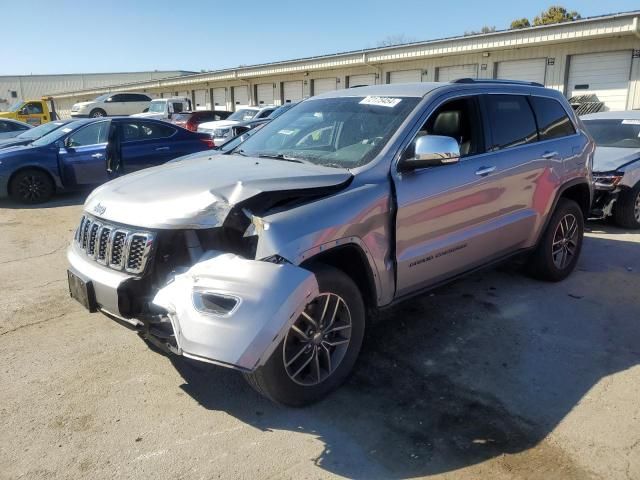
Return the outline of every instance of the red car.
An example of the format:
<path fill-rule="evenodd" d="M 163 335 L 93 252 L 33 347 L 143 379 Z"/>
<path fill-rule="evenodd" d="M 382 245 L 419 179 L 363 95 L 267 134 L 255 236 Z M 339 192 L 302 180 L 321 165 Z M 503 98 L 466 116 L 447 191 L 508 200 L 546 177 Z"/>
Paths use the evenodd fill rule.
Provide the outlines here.
<path fill-rule="evenodd" d="M 170 122 L 191 131 L 197 131 L 198 124 L 206 122 L 226 119 L 233 112 L 217 110 L 213 111 L 207 110 L 186 112 L 175 114 Z"/>

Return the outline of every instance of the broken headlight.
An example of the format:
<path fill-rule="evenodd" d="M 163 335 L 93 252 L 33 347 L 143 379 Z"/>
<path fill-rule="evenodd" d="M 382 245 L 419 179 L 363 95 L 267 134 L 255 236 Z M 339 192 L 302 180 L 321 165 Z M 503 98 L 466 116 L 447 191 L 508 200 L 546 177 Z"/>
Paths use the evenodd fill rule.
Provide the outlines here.
<path fill-rule="evenodd" d="M 597 173 L 593 172 L 593 182 L 595 187 L 600 189 L 604 189 L 608 190 L 613 189 L 622 181 L 624 174 L 623 172 L 617 172 Z"/>

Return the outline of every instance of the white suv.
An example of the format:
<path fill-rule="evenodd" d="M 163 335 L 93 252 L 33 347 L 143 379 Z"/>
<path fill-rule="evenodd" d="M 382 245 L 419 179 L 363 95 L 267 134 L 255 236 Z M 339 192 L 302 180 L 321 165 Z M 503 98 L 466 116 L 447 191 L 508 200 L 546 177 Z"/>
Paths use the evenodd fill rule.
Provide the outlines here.
<path fill-rule="evenodd" d="M 139 93 L 110 93 L 99 96 L 92 101 L 82 102 L 74 104 L 71 110 L 71 117 L 77 118 L 86 117 L 94 118 L 107 116 L 130 115 L 146 111 L 149 107 L 151 99 L 148 95 Z"/>
<path fill-rule="evenodd" d="M 203 123 L 198 126 L 197 132 L 209 134 L 213 139 L 214 145 L 219 146 L 228 140 L 231 134 L 231 126 L 239 123 L 267 117 L 279 107 L 271 105 L 272 106 L 250 107 L 245 107 L 238 110 L 228 117 L 227 119 Z"/>

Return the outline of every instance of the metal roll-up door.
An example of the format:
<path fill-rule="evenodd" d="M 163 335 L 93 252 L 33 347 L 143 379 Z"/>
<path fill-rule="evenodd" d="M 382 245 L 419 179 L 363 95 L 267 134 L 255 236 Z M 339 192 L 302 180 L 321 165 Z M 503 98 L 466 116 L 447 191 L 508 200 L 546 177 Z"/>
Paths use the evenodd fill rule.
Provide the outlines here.
<path fill-rule="evenodd" d="M 323 93 L 334 91 L 337 89 L 337 78 L 320 78 L 313 80 L 313 95 L 319 95 Z"/>
<path fill-rule="evenodd" d="M 395 71 L 389 73 L 389 83 L 414 83 L 422 81 L 422 74 L 421 70 L 406 70 L 402 71 Z"/>
<path fill-rule="evenodd" d="M 267 83 L 265 84 L 258 84 L 256 87 L 257 99 L 257 103 L 259 106 L 266 105 L 274 105 L 274 88 L 272 83 Z"/>
<path fill-rule="evenodd" d="M 208 98 L 208 90 L 194 90 L 194 96 L 195 102 L 193 106 L 193 110 L 210 110 L 211 106 L 210 102 Z"/>
<path fill-rule="evenodd" d="M 283 103 L 293 103 L 299 101 L 303 99 L 303 85 L 302 81 L 292 81 L 288 82 L 283 82 Z"/>
<path fill-rule="evenodd" d="M 546 58 L 538 58 L 536 59 L 516 60 L 499 62 L 498 65 L 496 75 L 498 79 L 503 79 L 523 81 L 530 81 L 539 83 L 545 85 Z"/>
<path fill-rule="evenodd" d="M 461 65 L 444 67 L 437 67 L 437 81 L 442 82 L 448 82 L 462 78 L 478 78 L 478 64 L 469 64 L 465 65 Z"/>
<path fill-rule="evenodd" d="M 608 110 L 626 110 L 632 57 L 632 51 L 623 51 L 574 55 L 570 57 L 567 91 L 567 98 L 584 95 L 596 95 L 599 101 L 604 103 Z"/>
<path fill-rule="evenodd" d="M 212 91 L 214 107 L 214 110 L 227 110 L 226 91 L 225 87 L 219 87 L 217 88 L 213 88 Z"/>
<path fill-rule="evenodd" d="M 365 74 L 363 75 L 352 75 L 348 77 L 348 84 L 349 88 L 358 86 L 375 85 L 375 74 Z"/>
<path fill-rule="evenodd" d="M 245 85 L 233 87 L 234 108 L 236 109 L 248 106 L 250 105 L 248 86 Z"/>

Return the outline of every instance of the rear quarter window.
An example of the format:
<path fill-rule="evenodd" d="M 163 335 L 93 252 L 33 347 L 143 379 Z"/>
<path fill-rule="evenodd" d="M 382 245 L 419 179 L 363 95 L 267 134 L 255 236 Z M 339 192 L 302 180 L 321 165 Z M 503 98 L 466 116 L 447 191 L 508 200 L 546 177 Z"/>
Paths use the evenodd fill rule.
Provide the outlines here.
<path fill-rule="evenodd" d="M 536 142 L 538 137 L 535 119 L 526 97 L 522 95 L 514 95 L 498 94 L 485 96 L 485 102 L 489 119 L 492 139 L 492 144 L 490 150 L 498 150 Z"/>
<path fill-rule="evenodd" d="M 529 98 L 537 120 L 540 140 L 548 140 L 572 135 L 575 133 L 575 129 L 570 119 L 565 110 L 557 100 L 543 97 L 533 96 Z"/>

